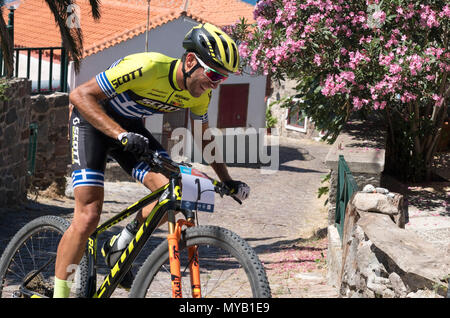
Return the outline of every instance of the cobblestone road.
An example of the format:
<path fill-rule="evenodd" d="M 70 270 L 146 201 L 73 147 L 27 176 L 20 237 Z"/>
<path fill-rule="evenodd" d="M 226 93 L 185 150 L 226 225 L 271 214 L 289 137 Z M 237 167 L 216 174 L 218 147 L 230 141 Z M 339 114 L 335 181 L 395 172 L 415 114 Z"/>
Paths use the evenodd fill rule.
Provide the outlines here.
<path fill-rule="evenodd" d="M 230 167 L 230 174 L 235 179 L 245 181 L 251 188 L 251 197 L 241 206 L 229 198 L 216 198 L 215 213 L 199 213 L 199 223 L 218 225 L 232 230 L 248 241 L 256 251 L 266 268 L 272 291 L 273 297 L 337 297 L 337 293 L 333 288 L 326 285 L 326 238 L 315 240 L 307 240 L 319 229 L 327 227 L 327 215 L 322 199 L 317 199 L 317 190 L 321 185 L 321 178 L 328 173 L 323 161 L 330 147 L 326 144 L 310 140 L 303 140 L 280 138 L 280 168 L 275 174 L 262 174 L 259 168 Z M 0 210 L 0 253 L 16 231 L 28 221 L 40 215 L 55 214 L 70 219 L 72 215 L 74 201 L 70 198 L 47 198 L 39 196 L 37 202 L 31 202 L 21 209 Z M 143 186 L 132 182 L 105 182 L 105 201 L 102 219 L 109 218 L 149 192 Z M 214 177 L 214 171 L 209 166 L 197 165 L 196 167 Z M 118 233 L 125 222 L 114 226 L 107 236 Z M 125 297 L 126 293 L 119 291 L 112 296 Z M 142 262 L 144 258 L 140 256 L 136 263 Z M 161 238 L 164 231 L 157 231 Z"/>

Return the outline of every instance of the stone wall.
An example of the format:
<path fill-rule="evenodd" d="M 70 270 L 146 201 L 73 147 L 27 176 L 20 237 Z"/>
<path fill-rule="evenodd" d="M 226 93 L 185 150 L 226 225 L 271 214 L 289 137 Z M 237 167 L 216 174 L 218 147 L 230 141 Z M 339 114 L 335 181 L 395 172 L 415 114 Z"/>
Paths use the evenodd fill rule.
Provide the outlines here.
<path fill-rule="evenodd" d="M 32 186 L 41 190 L 50 189 L 58 194 L 64 194 L 67 166 L 70 161 L 70 156 L 68 136 L 68 108 L 69 102 L 67 93 L 56 93 L 49 95 L 38 95 L 30 96 L 31 88 L 31 82 L 26 79 L 12 79 L 8 83 L 5 93 L 5 100 L 0 100 L 0 206 L 10 206 L 19 204 L 26 200 L 28 189 Z M 28 175 L 29 163 L 30 123 L 37 123 L 37 145 L 35 158 L 35 170 L 33 175 Z"/>
<path fill-rule="evenodd" d="M 38 123 L 37 153 L 36 151 L 36 169 L 32 181 L 34 186 L 41 190 L 48 189 L 50 186 L 55 193 L 63 195 L 65 190 L 67 166 L 70 162 L 70 149 L 68 133 L 69 99 L 67 93 L 61 93 L 57 92 L 50 95 L 35 95 L 31 97 L 31 122 Z"/>
<path fill-rule="evenodd" d="M 29 180 L 27 172 L 28 166 L 27 156 L 28 152 L 29 136 L 30 111 L 31 103 L 30 95 L 31 87 L 31 81 L 24 79 L 15 79 L 8 82 L 4 94 L 5 98 L 0 101 L 0 206 L 12 206 L 25 200 Z"/>
<path fill-rule="evenodd" d="M 373 298 L 444 297 L 448 291 L 448 284 L 450 264 L 450 257 L 434 246 L 420 238 L 415 232 L 404 229 L 404 221 L 405 213 L 402 196 L 398 194 L 390 198 L 386 195 L 357 192 L 352 198 L 347 208 L 346 212 L 342 243 L 334 225 L 328 226 L 329 248 L 328 262 L 329 268 L 328 278 L 330 283 L 339 288 L 341 297 Z"/>

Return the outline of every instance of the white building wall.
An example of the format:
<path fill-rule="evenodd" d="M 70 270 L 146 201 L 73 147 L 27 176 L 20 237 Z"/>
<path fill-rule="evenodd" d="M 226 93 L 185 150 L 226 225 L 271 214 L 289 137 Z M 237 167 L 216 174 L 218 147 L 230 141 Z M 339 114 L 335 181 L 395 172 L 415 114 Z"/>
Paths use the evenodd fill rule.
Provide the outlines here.
<path fill-rule="evenodd" d="M 124 56 L 145 51 L 146 38 L 145 33 L 126 41 L 118 44 L 93 55 L 87 57 L 82 61 L 79 74 L 70 76 L 69 79 L 69 88 L 71 89 L 89 80 L 97 74 L 103 71 L 115 61 Z M 149 35 L 149 51 L 156 51 L 175 58 L 180 58 L 184 52 L 182 42 L 186 33 L 194 26 L 198 24 L 198 22 L 186 17 L 182 17 L 165 24 L 155 29 L 150 30 Z M 265 102 L 264 104 L 266 76 L 232 75 L 226 82 L 226 84 L 250 83 L 247 123 L 247 127 L 265 128 Z M 208 114 L 209 118 L 209 124 L 212 128 L 217 126 L 218 107 L 219 95 L 219 88 L 213 91 L 213 92 Z M 146 120 L 146 127 L 153 132 L 162 132 L 162 116 L 152 116 Z"/>

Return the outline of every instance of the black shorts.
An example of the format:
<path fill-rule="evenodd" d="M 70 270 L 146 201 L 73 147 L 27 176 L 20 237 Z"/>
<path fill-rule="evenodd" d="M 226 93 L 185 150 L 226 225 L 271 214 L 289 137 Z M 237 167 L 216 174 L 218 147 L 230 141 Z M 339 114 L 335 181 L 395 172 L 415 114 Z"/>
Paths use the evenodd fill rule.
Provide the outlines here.
<path fill-rule="evenodd" d="M 139 160 L 130 152 L 124 151 L 122 145 L 116 140 L 104 134 L 94 127 L 74 108 L 71 115 L 70 122 L 71 156 L 72 164 L 72 180 L 73 188 L 80 186 L 98 186 L 103 187 L 104 179 L 104 174 L 108 155 L 114 158 L 126 172 L 134 178 L 142 183 L 146 174 L 150 171 L 150 167 L 145 163 Z M 142 119 L 133 119 L 123 118 L 112 110 L 107 105 L 103 105 L 108 115 L 114 119 L 121 127 L 130 132 L 134 132 L 142 135 L 148 138 L 150 149 L 157 151 L 163 155 L 169 156 L 161 145 L 145 127 Z"/>

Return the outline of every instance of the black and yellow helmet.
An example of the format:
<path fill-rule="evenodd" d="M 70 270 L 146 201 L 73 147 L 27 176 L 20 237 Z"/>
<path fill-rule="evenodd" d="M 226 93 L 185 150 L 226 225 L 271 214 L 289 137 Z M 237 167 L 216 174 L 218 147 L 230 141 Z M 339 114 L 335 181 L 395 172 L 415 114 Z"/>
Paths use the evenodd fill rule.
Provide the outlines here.
<path fill-rule="evenodd" d="M 187 33 L 183 42 L 183 47 L 189 52 L 196 52 L 202 60 L 212 66 L 216 65 L 234 74 L 238 70 L 239 64 L 239 55 L 236 43 L 224 32 L 212 24 L 207 23 L 203 24 L 200 24 L 194 27 Z"/>

